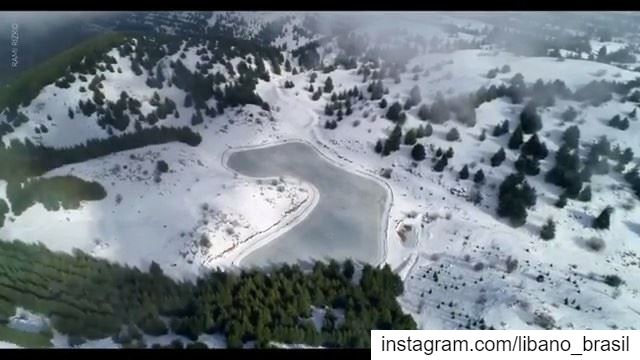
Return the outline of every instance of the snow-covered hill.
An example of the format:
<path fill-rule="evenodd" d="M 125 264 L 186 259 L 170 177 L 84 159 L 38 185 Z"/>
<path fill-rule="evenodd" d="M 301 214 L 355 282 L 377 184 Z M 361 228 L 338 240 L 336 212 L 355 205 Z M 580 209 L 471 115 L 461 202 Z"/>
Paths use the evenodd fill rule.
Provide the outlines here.
<path fill-rule="evenodd" d="M 474 109 L 476 124 L 470 127 L 451 119 L 441 124 L 431 123 L 433 134 L 416 140 L 426 148 L 425 161 L 412 160 L 412 145 L 401 144 L 398 150 L 384 157 L 374 151 L 377 140 L 386 139 L 397 124 L 384 117 L 392 103 L 405 104 L 415 86 L 421 92 L 421 102 L 406 110 L 403 132 L 429 124 L 418 116 L 420 105 L 478 92 L 480 88 L 507 84 L 519 72 L 529 87 L 539 79 L 545 83 L 560 80 L 573 92 L 594 81 L 626 83 L 640 77 L 639 72 L 592 60 L 518 55 L 485 43 L 476 48 L 492 25 L 475 16 L 428 14 L 393 14 L 394 22 L 385 14 L 372 14 L 352 32 L 372 41 L 382 33 L 384 42 L 364 45 L 367 50 L 401 44 L 414 51 L 397 77 L 382 75 L 386 108 L 366 90 L 372 79 L 363 80 L 363 61 L 354 68 L 328 68 L 332 61 L 347 52 L 336 35 L 317 45 L 326 71 L 306 69 L 291 52 L 331 33 L 312 33 L 304 14 L 212 14 L 206 21 L 208 29 L 231 28 L 239 39 L 270 39 L 295 70 L 274 71 L 265 60 L 270 81 L 258 80 L 255 91 L 270 109 L 252 105 L 231 108 L 215 116 L 206 116 L 203 124 L 191 125 L 196 109 L 185 105 L 186 92 L 173 85 L 158 89 L 147 86 L 147 74 L 135 75 L 130 58 L 110 50 L 118 72 L 98 71 L 106 100 L 116 102 L 124 91 L 140 101 L 143 116 L 154 110 L 153 95 L 174 100 L 179 116 L 161 120 L 166 127 L 192 126 L 204 139 L 196 148 L 176 142 L 130 150 L 48 171 L 43 177 L 70 175 L 101 183 L 109 194 L 105 200 L 83 203 L 79 209 L 50 212 L 38 203 L 20 215 L 8 214 L 0 238 L 42 243 L 53 249 L 70 251 L 75 247 L 95 256 L 145 268 L 153 261 L 162 264 L 166 273 L 177 278 L 193 278 L 207 268 L 235 265 L 236 258 L 273 228 L 285 231 L 289 219 L 310 214 L 319 195 L 313 185 L 294 178 L 252 179 L 235 174 L 223 161 L 228 150 L 298 139 L 314 144 L 330 161 L 346 169 L 367 173 L 388 185 L 392 194 L 385 262 L 403 277 L 405 293 L 398 299 L 422 329 L 485 328 L 541 328 L 583 329 L 636 328 L 640 320 L 640 201 L 617 170 L 591 176 L 589 183 L 594 196 L 587 202 L 570 199 L 564 209 L 554 206 L 563 189 L 545 181 L 545 175 L 553 166 L 565 130 L 572 125 L 579 126 L 582 158 L 591 143 L 604 134 L 612 144 L 640 155 L 640 125 L 631 114 L 639 105 L 617 94 L 598 106 L 573 99 L 557 98 L 553 105 L 538 109 L 543 125 L 538 135 L 550 152 L 540 164 L 540 174 L 525 179 L 537 192 L 537 204 L 527 211 L 526 225 L 515 228 L 496 214 L 499 184 L 512 172 L 520 151 L 508 149 L 509 139 L 528 100 L 515 104 L 504 96 L 482 103 Z M 96 122 L 97 114 L 85 117 L 76 105 L 90 96 L 79 90 L 93 80 L 90 76 L 86 81 L 76 80 L 65 90 L 52 84 L 44 87 L 30 105 L 19 109 L 31 119 L 1 139 L 7 146 L 15 138 L 54 147 L 66 147 L 111 135 Z M 179 51 L 160 59 L 166 80 L 176 71 L 169 64 L 180 60 L 189 71 L 199 71 L 203 52 L 210 56 L 206 45 L 189 47 L 185 39 Z M 337 119 L 324 111 L 332 96 L 355 88 L 363 97 L 354 96 L 350 114 L 339 114 L 337 129 L 326 128 L 327 121 Z M 593 229 L 592 220 L 607 206 L 615 207 L 609 230 Z M 437 149 L 454 152 L 443 172 L 433 171 Z M 486 179 L 481 187 L 457 174 L 467 164 L 472 175 L 481 169 Z M 556 223 L 555 239 L 541 240 L 539 231 L 549 217 Z M 630 128 L 621 131 L 606 124 L 615 115 L 630 116 Z M 232 83 L 240 80 L 218 62 L 206 74 L 220 73 Z M 493 127 L 508 119 L 510 135 L 492 136 Z M 507 158 L 500 166 L 491 166 L 489 158 L 503 147 Z M 603 46 L 612 51 L 626 44 L 590 40 L 593 50 Z M 312 94 L 323 87 L 329 77 L 335 88 L 314 101 Z M 574 122 L 562 121 L 562 114 L 570 105 L 579 112 Z M 619 275 L 624 283 L 614 288 L 603 281 L 605 275 Z M 597 252 L 585 244 L 597 237 L 606 245 Z M 225 60 L 236 71 L 245 58 L 239 56 Z M 156 168 L 159 160 L 169 163 L 169 171 L 159 175 Z M 454 127 L 460 132 L 459 140 L 449 141 L 446 135 Z M 6 182 L 0 180 L 0 198 L 6 199 Z M 638 161 L 636 156 L 623 170 L 629 171 Z M 133 121 L 122 133 L 136 132 Z M 206 104 L 214 109 L 218 102 L 211 98 Z M 265 35 L 267 26 L 275 26 L 273 34 Z M 431 39 L 446 38 L 444 46 Z M 72 120 L 68 115 L 69 107 L 76 114 Z M 45 124 L 48 132 L 35 131 Z"/>

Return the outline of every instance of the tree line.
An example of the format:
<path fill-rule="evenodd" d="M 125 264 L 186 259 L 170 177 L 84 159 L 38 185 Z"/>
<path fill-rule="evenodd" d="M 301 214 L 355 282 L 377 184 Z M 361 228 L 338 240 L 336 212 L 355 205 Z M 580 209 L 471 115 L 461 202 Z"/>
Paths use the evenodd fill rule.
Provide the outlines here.
<path fill-rule="evenodd" d="M 238 273 L 212 271 L 199 278 L 195 283 L 174 281 L 165 275 L 158 264 L 152 263 L 148 271 L 118 265 L 75 251 L 73 255 L 53 252 L 44 246 L 2 241 L 0 245 L 0 321 L 6 321 L 18 306 L 46 315 L 51 319 L 53 327 L 78 344 L 88 339 L 97 339 L 112 336 L 118 343 L 129 344 L 143 332 L 152 335 L 166 334 L 171 330 L 194 341 L 202 334 L 220 333 L 225 336 L 229 347 L 239 347 L 248 341 L 255 341 L 258 347 L 267 347 L 271 342 L 298 343 L 331 347 L 370 347 L 370 329 L 415 329 L 416 325 L 410 316 L 403 313 L 396 299 L 403 291 L 402 280 L 387 266 L 380 268 L 364 265 L 359 280 L 355 280 L 355 264 L 351 262 L 317 262 L 307 271 L 296 265 L 281 265 L 265 271 L 245 270 Z M 323 325 L 317 330 L 311 317 L 313 308 L 325 310 Z M 170 318 L 166 324 L 160 317 Z"/>
<path fill-rule="evenodd" d="M 198 145 L 201 141 L 200 135 L 187 127 L 178 128 L 170 127 L 146 128 L 136 132 L 123 134 L 103 139 L 91 139 L 82 144 L 65 148 L 55 148 L 34 144 L 27 138 L 23 143 L 14 138 L 8 146 L 0 143 L 0 178 L 9 181 L 20 181 L 28 178 L 42 175 L 48 171 L 68 164 L 77 163 L 104 156 L 117 152 L 176 141 L 192 146 Z"/>

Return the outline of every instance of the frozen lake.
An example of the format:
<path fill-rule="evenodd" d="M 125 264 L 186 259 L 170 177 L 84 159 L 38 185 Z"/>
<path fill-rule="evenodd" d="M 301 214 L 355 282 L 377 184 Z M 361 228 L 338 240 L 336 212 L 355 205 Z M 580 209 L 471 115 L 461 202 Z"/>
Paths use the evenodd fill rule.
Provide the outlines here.
<path fill-rule="evenodd" d="M 347 258 L 372 263 L 381 262 L 383 238 L 385 205 L 387 194 L 383 186 L 373 180 L 339 168 L 331 163 L 310 146 L 299 142 L 294 142 L 261 148 L 235 152 L 230 155 L 227 163 L 229 167 L 246 176 L 261 177 L 291 176 L 313 184 L 319 191 L 319 201 L 317 205 L 307 217 L 288 231 L 264 246 L 257 249 L 241 260 L 242 266 L 263 266 L 282 262 L 291 263 L 302 261 L 330 259 L 343 260 Z"/>

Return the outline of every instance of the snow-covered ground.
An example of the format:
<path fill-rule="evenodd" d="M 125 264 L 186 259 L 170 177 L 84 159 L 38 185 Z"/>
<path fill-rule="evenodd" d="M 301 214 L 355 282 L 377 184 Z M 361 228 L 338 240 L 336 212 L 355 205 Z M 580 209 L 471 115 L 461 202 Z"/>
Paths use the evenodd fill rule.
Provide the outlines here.
<path fill-rule="evenodd" d="M 16 349 L 20 348 L 20 347 L 12 343 L 7 342 L 3 341 L 0 341 L 0 349 Z"/>
<path fill-rule="evenodd" d="M 150 146 L 56 169 L 44 176 L 71 174 L 101 183 L 110 195 L 100 202 L 85 202 L 80 209 L 48 212 L 38 204 L 17 217 L 10 216 L 0 233 L 1 238 L 43 243 L 52 249 L 68 251 L 76 247 L 96 256 L 145 268 L 152 260 L 162 264 L 166 274 L 179 278 L 196 276 L 203 268 L 233 265 L 248 252 L 286 230 L 311 212 L 318 196 L 312 185 L 293 178 L 251 179 L 237 175 L 224 165 L 225 154 L 234 149 L 300 139 L 312 144 L 335 164 L 376 178 L 391 190 L 384 260 L 404 278 L 405 292 L 400 298 L 403 308 L 413 315 L 420 327 L 432 329 L 489 326 L 510 329 L 549 327 L 585 329 L 636 328 L 640 320 L 640 209 L 638 201 L 617 174 L 592 176 L 593 199 L 586 203 L 570 200 L 563 210 L 553 205 L 562 190 L 542 180 L 551 167 L 565 127 L 559 116 L 570 104 L 577 109 L 582 142 L 589 142 L 605 133 L 613 143 L 640 154 L 638 121 L 632 121 L 629 130 L 621 131 L 605 125 L 613 115 L 631 112 L 637 105 L 616 99 L 596 107 L 561 100 L 541 114 L 544 126 L 540 134 L 551 154 L 541 165 L 541 174 L 526 179 L 538 192 L 537 205 L 529 211 L 525 227 L 513 228 L 495 214 L 497 186 L 511 172 L 518 154 L 507 149 L 507 159 L 499 168 L 490 167 L 487 160 L 501 147 L 506 147 L 509 136 L 491 137 L 492 127 L 507 118 L 515 129 L 522 106 L 499 98 L 477 108 L 477 124 L 470 129 L 453 121 L 433 126 L 433 136 L 417 140 L 427 148 L 427 160 L 414 165 L 408 145 L 384 159 L 372 150 L 377 140 L 386 137 L 393 127 L 376 101 L 354 104 L 352 115 L 345 116 L 336 130 L 324 130 L 326 93 L 320 101 L 312 101 L 307 90 L 309 73 L 290 74 L 285 72 L 257 85 L 257 93 L 271 105 L 271 115 L 254 106 L 231 110 L 196 127 L 204 139 L 198 147 L 176 144 Z M 424 103 L 431 104 L 438 92 L 448 96 L 473 92 L 482 86 L 498 85 L 521 72 L 526 82 L 562 80 L 573 90 L 594 80 L 626 81 L 639 77 L 640 73 L 593 61 L 517 56 L 502 51 L 462 50 L 449 53 L 419 55 L 408 62 L 408 70 L 417 64 L 430 71 L 414 80 L 412 73 L 403 73 L 399 84 L 385 79 L 386 101 L 403 103 L 414 84 L 420 87 Z M 48 86 L 25 112 L 32 120 L 3 139 L 31 137 L 48 145 L 65 146 L 108 135 L 94 121 L 78 112 L 72 121 L 67 115 L 68 107 L 78 103 L 78 81 L 69 90 Z M 108 99 L 115 100 L 123 89 L 141 99 L 144 113 L 155 90 L 145 87 L 146 78 L 133 76 L 128 61 L 113 54 L 124 73 L 107 73 L 103 91 Z M 362 31 L 373 34 L 391 27 L 406 26 L 427 37 L 446 34 L 429 22 L 418 27 L 413 16 L 399 14 L 396 22 L 371 21 Z M 367 87 L 355 70 L 338 69 L 328 74 L 318 73 L 317 87 L 330 75 L 337 91 Z M 473 182 L 457 180 L 457 172 L 467 163 L 472 173 L 481 168 L 487 176 L 479 206 L 466 200 Z M 184 91 L 164 86 L 158 95 L 173 98 L 181 115 L 163 120 L 162 125 L 187 126 L 194 110 L 183 107 Z M 600 231 L 590 228 L 591 220 L 607 205 L 616 206 L 610 230 Z M 431 159 L 438 148 L 452 148 L 455 154 L 442 174 L 432 171 Z M 549 216 L 556 220 L 556 238 L 550 241 L 540 240 L 539 229 Z M 584 241 L 597 235 L 607 246 L 597 254 L 584 248 Z M 619 274 L 626 283 L 616 289 L 603 284 L 602 275 Z M 155 163 L 162 158 L 171 168 L 157 183 L 154 179 Z M 417 106 L 408 111 L 404 130 L 423 124 L 416 116 Z M 511 70 L 490 80 L 486 75 L 489 70 L 509 65 Z M 449 143 L 444 136 L 454 126 L 460 131 L 461 140 Z M 47 123 L 50 132 L 34 138 L 34 124 Z M 195 69 L 195 49 L 188 50 L 185 66 Z M 477 23 L 456 18 L 457 25 L 478 27 Z M 518 267 L 507 272 L 507 259 L 517 259 Z M 390 179 L 380 177 L 381 168 L 393 169 Z M 292 39 L 280 38 L 278 43 L 293 46 Z M 282 87 L 286 79 L 296 85 L 291 90 Z M 488 136 L 482 143 L 478 138 L 483 129 Z M 0 197 L 4 197 L 4 186 L 0 183 Z"/>

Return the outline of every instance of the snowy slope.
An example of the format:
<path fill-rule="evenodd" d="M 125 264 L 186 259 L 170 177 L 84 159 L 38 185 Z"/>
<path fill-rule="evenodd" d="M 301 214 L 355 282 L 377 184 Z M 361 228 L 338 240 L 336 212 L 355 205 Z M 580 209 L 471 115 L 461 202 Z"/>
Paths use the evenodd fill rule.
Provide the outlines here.
<path fill-rule="evenodd" d="M 406 292 L 399 298 L 405 310 L 413 315 L 420 327 L 433 329 L 490 326 L 509 329 L 549 327 L 585 329 L 636 328 L 640 318 L 640 232 L 638 200 L 617 174 L 592 176 L 593 199 L 586 203 L 570 200 L 563 210 L 553 205 L 562 190 L 542 180 L 551 166 L 563 132 L 569 124 L 560 122 L 560 114 L 570 105 L 580 111 L 577 121 L 585 144 L 606 133 L 612 142 L 640 154 L 637 138 L 640 124 L 632 120 L 629 130 L 621 131 L 605 125 L 613 115 L 631 112 L 637 105 L 616 98 L 597 107 L 561 100 L 541 114 L 544 126 L 540 134 L 551 155 L 541 163 L 541 174 L 526 179 L 538 192 L 537 205 L 529 211 L 525 227 L 513 228 L 496 215 L 497 186 L 511 172 L 518 154 L 507 149 L 507 160 L 497 168 L 489 166 L 489 158 L 508 141 L 509 136 L 491 137 L 493 126 L 507 118 L 515 129 L 522 106 L 499 98 L 477 108 L 477 124 L 471 129 L 452 120 L 433 127 L 434 135 L 419 140 L 427 149 L 426 161 L 413 164 L 410 145 L 384 158 L 372 151 L 377 140 L 385 138 L 394 127 L 376 101 L 357 102 L 335 130 L 325 129 L 324 107 L 330 96 L 325 93 L 319 101 L 312 101 L 307 90 L 309 72 L 294 75 L 285 72 L 257 85 L 257 93 L 272 106 L 270 115 L 254 106 L 231 110 L 196 127 L 204 139 L 198 147 L 174 144 L 151 146 L 56 169 L 44 176 L 71 174 L 101 183 L 109 194 L 106 200 L 84 203 L 81 209 L 51 213 L 36 205 L 0 229 L 0 238 L 40 241 L 56 250 L 82 249 L 96 256 L 145 268 L 152 260 L 162 264 L 166 273 L 178 278 L 195 276 L 205 268 L 234 265 L 243 254 L 261 244 L 267 229 L 286 231 L 288 218 L 310 214 L 318 195 L 312 186 L 297 179 L 248 179 L 235 174 L 224 165 L 225 154 L 234 149 L 300 139 L 309 142 L 342 168 L 371 175 L 390 188 L 392 201 L 385 247 L 386 262 L 404 278 Z M 413 80 L 413 73 L 402 73 L 400 84 L 385 78 L 386 100 L 404 102 L 414 84 L 420 87 L 424 104 L 431 104 L 439 92 L 446 97 L 474 92 L 483 86 L 498 85 L 521 72 L 526 82 L 563 80 L 572 91 L 593 80 L 626 81 L 637 78 L 640 73 L 593 61 L 517 56 L 502 51 L 461 50 L 448 53 L 426 53 L 409 60 L 407 70 L 417 64 L 430 71 Z M 55 146 L 66 146 L 109 135 L 91 119 L 78 112 L 72 121 L 66 111 L 81 98 L 78 81 L 69 90 L 47 86 L 28 108 L 22 109 L 32 119 L 3 140 L 30 138 Z M 448 23 L 482 30 L 482 22 L 429 13 L 429 22 L 417 14 L 393 14 L 393 22 L 379 14 L 365 14 L 371 19 L 357 30 L 372 36 L 397 27 L 428 38 L 447 35 L 438 25 Z M 121 59 L 113 52 L 123 73 L 105 73 L 104 94 L 112 101 L 124 90 L 141 100 L 143 113 L 150 111 L 149 101 L 156 90 L 145 87 L 146 76 L 133 76 L 128 59 Z M 331 76 L 337 92 L 355 87 L 364 92 L 368 84 L 353 70 L 336 69 L 328 74 L 318 72 L 315 88 Z M 178 104 L 179 118 L 168 117 L 162 125 L 187 126 L 194 110 L 183 107 L 184 91 L 166 86 L 158 91 L 161 98 L 170 97 Z M 478 206 L 466 200 L 474 183 L 457 179 L 457 172 L 467 163 L 473 173 L 482 168 L 487 182 L 481 189 L 482 201 Z M 610 231 L 598 231 L 589 227 L 593 218 L 607 205 L 616 206 Z M 450 148 L 456 153 L 443 173 L 433 172 L 431 159 L 437 148 Z M 556 237 L 550 241 L 540 240 L 540 228 L 549 216 L 557 222 Z M 275 45 L 299 46 L 291 34 L 300 17 L 295 16 Z M 598 254 L 585 249 L 584 241 L 595 236 L 603 239 L 607 246 Z M 270 16 L 245 16 L 249 25 L 248 34 L 255 34 Z M 625 282 L 618 290 L 603 284 L 601 276 L 618 273 Z M 157 160 L 167 160 L 171 170 L 156 183 L 153 172 Z M 404 131 L 424 123 L 417 118 L 417 106 L 408 111 Z M 183 62 L 189 69 L 195 70 L 197 48 L 190 48 Z M 509 65 L 511 70 L 490 80 L 486 75 L 489 70 Z M 448 142 L 444 135 L 454 126 L 460 131 L 461 141 Z M 33 128 L 42 122 L 48 125 L 50 132 L 36 137 Z M 518 269 L 507 271 L 506 260 L 518 259 Z M 381 168 L 393 169 L 389 180 L 379 176 Z M 292 81 L 295 86 L 285 90 L 284 81 Z M 484 129 L 488 137 L 482 142 L 478 139 Z M 222 66 L 213 69 L 228 75 Z M 229 59 L 235 66 L 241 59 Z M 215 25 L 215 14 L 209 25 Z"/>

